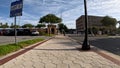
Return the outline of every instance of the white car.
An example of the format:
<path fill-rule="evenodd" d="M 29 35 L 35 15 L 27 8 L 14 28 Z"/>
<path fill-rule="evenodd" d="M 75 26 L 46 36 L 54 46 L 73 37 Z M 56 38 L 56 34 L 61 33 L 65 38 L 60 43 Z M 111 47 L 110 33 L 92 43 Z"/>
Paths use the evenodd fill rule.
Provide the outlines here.
<path fill-rule="evenodd" d="M 31 34 L 34 35 L 39 35 L 39 32 L 37 31 L 32 31 Z"/>

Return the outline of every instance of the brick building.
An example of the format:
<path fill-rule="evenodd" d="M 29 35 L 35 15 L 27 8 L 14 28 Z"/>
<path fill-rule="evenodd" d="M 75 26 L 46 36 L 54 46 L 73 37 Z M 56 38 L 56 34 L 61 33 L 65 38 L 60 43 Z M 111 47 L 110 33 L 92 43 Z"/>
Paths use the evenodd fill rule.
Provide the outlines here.
<path fill-rule="evenodd" d="M 94 16 L 88 15 L 88 28 L 96 27 L 101 28 L 102 26 L 101 20 L 104 18 L 99 16 Z M 84 32 L 85 28 L 85 16 L 83 15 L 79 17 L 76 21 L 76 27 L 78 34 L 80 32 Z"/>

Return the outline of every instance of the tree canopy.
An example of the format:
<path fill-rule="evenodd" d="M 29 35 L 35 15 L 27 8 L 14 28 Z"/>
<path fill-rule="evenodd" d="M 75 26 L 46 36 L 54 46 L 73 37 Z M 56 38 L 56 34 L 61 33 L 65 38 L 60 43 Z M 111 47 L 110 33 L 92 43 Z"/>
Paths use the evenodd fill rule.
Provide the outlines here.
<path fill-rule="evenodd" d="M 46 15 L 41 18 L 40 17 L 39 23 L 44 23 L 42 22 L 49 23 L 59 23 L 63 20 L 62 19 L 53 14 L 48 14 Z"/>
<path fill-rule="evenodd" d="M 7 23 L 0 25 L 0 28 L 8 28 L 9 27 L 8 23 Z"/>
<path fill-rule="evenodd" d="M 10 28 L 15 28 L 15 25 L 11 25 Z M 16 24 L 16 28 L 19 28 L 21 26 L 17 25 Z"/>
<path fill-rule="evenodd" d="M 58 26 L 61 33 L 63 29 L 66 33 L 68 30 L 67 26 L 62 23 L 58 24 Z"/>
<path fill-rule="evenodd" d="M 38 28 L 45 27 L 47 26 L 44 24 L 36 24 L 38 25 L 34 27 Z"/>
<path fill-rule="evenodd" d="M 21 27 L 26 28 L 31 28 L 35 26 L 31 24 L 30 24 L 25 24 Z"/>
<path fill-rule="evenodd" d="M 114 28 L 117 22 L 117 20 L 116 19 L 109 16 L 105 16 L 101 21 L 102 25 L 104 26 L 111 27 L 109 26 L 114 26 Z"/>

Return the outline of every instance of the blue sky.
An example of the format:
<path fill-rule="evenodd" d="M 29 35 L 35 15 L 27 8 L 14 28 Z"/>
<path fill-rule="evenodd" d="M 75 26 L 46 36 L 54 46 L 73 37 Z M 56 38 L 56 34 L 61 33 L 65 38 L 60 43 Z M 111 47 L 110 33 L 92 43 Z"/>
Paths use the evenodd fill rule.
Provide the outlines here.
<path fill-rule="evenodd" d="M 30 23 L 34 25 L 38 24 L 38 22 L 40 18 L 41 17 L 49 13 L 55 14 L 59 17 L 62 17 L 63 21 L 63 23 L 67 25 L 69 29 L 70 28 L 74 28 L 76 27 L 75 22 L 76 19 L 82 15 L 84 15 L 84 4 L 83 6 L 84 0 L 24 0 L 23 12 L 23 16 L 19 17 L 17 17 L 17 24 L 22 25 L 28 23 Z M 120 0 L 87 0 L 88 11 L 88 15 L 107 16 L 105 15 L 107 15 L 111 16 L 117 19 L 118 20 L 120 20 Z M 9 16 L 10 10 L 10 6 L 11 2 L 15 1 L 17 0 L 0 0 L 0 22 L 4 23 L 8 22 L 10 25 L 13 21 L 14 23 L 14 18 L 10 18 Z"/>

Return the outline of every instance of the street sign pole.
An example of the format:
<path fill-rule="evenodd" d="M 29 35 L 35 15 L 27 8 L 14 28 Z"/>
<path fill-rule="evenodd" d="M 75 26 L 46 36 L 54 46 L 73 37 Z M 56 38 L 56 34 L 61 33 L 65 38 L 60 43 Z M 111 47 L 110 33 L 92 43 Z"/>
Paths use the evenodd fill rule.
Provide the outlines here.
<path fill-rule="evenodd" d="M 17 34 L 16 27 L 16 15 L 14 19 L 15 19 L 15 23 L 14 21 L 15 25 L 14 26 L 15 34 L 15 44 L 17 44 L 17 39 L 16 38 Z"/>
<path fill-rule="evenodd" d="M 15 38 L 15 44 L 17 44 L 17 38 L 16 40 L 17 35 L 17 31 L 16 27 L 17 29 L 16 24 L 16 17 L 18 16 L 22 16 L 22 12 L 23 4 L 23 0 L 18 0 L 11 3 L 10 16 L 10 17 L 14 17 L 14 28 L 15 34 L 14 32 Z"/>
<path fill-rule="evenodd" d="M 84 4 L 85 16 L 85 36 L 84 41 L 82 46 L 82 50 L 90 50 L 90 46 L 88 42 L 88 24 L 87 26 L 88 22 L 87 9 L 87 7 L 86 0 L 84 0 Z"/>

